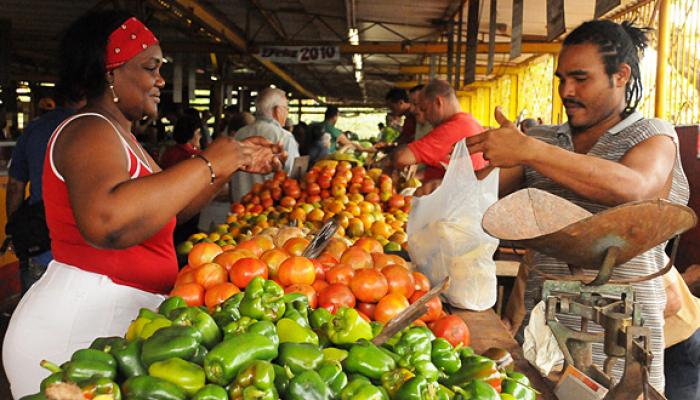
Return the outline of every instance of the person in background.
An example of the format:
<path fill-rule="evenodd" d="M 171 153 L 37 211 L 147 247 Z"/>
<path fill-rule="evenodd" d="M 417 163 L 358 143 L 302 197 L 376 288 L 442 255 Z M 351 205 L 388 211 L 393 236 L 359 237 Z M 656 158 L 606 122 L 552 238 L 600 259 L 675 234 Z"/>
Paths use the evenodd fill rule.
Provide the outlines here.
<path fill-rule="evenodd" d="M 667 300 L 664 312 L 664 336 L 665 342 L 664 359 L 665 395 L 670 400 L 700 399 L 700 299 L 693 296 L 683 278 L 676 268 L 672 267 L 670 271 L 663 275 L 663 279 Z"/>
<path fill-rule="evenodd" d="M 420 85 L 413 87 L 409 92 L 409 96 L 411 101 L 412 109 L 416 122 L 416 129 L 414 137 L 414 141 L 420 139 L 429 133 L 433 128 L 432 124 L 426 120 L 424 112 L 420 109 L 420 103 L 425 85 Z"/>
<path fill-rule="evenodd" d="M 539 125 L 538 120 L 532 118 L 528 118 L 521 121 L 520 125 L 520 129 L 524 134 L 528 134 L 528 131 L 533 127 Z"/>
<path fill-rule="evenodd" d="M 466 139 L 470 153 L 482 152 L 491 165 L 476 174 L 480 178 L 486 177 L 494 168 L 499 168 L 500 195 L 504 196 L 519 189 L 534 187 L 561 197 L 593 213 L 601 212 L 615 206 L 634 201 L 663 198 L 678 204 L 687 204 L 689 196 L 688 182 L 680 162 L 677 135 L 672 125 L 662 120 L 645 118 L 635 109 L 642 98 L 642 81 L 638 62 L 648 42 L 647 29 L 639 28 L 628 22 L 620 24 L 606 20 L 596 20 L 584 23 L 569 33 L 562 45 L 555 74 L 559 80 L 558 90 L 569 121 L 563 125 L 533 127 L 526 136 L 496 108 L 495 117 L 500 127 Z M 650 330 L 649 346 L 653 356 L 649 376 L 649 383 L 660 392 L 664 392 L 664 313 L 666 297 L 661 277 L 632 284 L 645 324 Z M 631 278 L 648 275 L 660 270 L 666 264 L 664 250 L 665 242 L 615 268 L 615 274 Z M 539 274 L 529 274 L 524 295 L 525 320 L 523 326 L 527 325 L 530 312 L 541 299 L 543 277 Z M 532 265 L 541 272 L 551 275 L 570 275 L 570 269 L 565 263 L 535 252 Z M 559 321 L 575 330 L 580 330 L 580 319 L 559 315 Z M 601 347 L 593 346 L 593 363 L 602 367 L 606 357 Z M 623 363 L 618 362 L 612 366 L 611 375 L 617 380 L 623 375 Z M 417 193 L 427 193 L 437 186 L 427 182 Z M 600 332 L 598 327 L 589 325 L 589 332 Z"/>
<path fill-rule="evenodd" d="M 255 117 L 251 113 L 247 112 L 241 112 L 243 113 L 236 112 L 231 115 L 228 121 L 226 129 L 226 134 L 231 137 L 235 136 L 238 131 L 244 127 L 253 124 L 255 121 Z"/>
<path fill-rule="evenodd" d="M 419 106 L 427 121 L 435 127 L 425 136 L 406 145 L 401 146 L 393 153 L 392 160 L 395 169 L 422 163 L 426 165 L 424 176 L 426 180 L 439 179 L 443 177 L 454 145 L 462 139 L 476 135 L 482 132 L 483 128 L 470 114 L 462 112 L 454 90 L 448 82 L 440 80 L 433 80 L 426 85 L 420 98 Z M 472 164 L 475 171 L 487 166 L 483 156 L 479 153 L 471 153 Z"/>
<path fill-rule="evenodd" d="M 54 108 L 28 124 L 13 150 L 8 173 L 8 181 L 5 200 L 7 221 L 11 219 L 13 214 L 18 210 L 24 201 L 34 205 L 43 201 L 42 184 L 42 178 L 45 152 L 50 136 L 59 124 L 72 115 L 79 109 L 85 105 L 85 99 L 81 97 L 74 97 L 59 85 L 57 89 L 59 102 L 58 108 L 49 97 L 40 100 L 51 100 Z M 51 250 L 33 257 L 20 259 L 20 274 L 22 293 L 26 292 L 43 274 L 52 258 Z M 25 191 L 29 183 L 29 199 L 25 199 Z"/>
<path fill-rule="evenodd" d="M 88 347 L 96 337 L 122 336 L 140 308 L 156 309 L 173 286 L 178 269 L 173 240 L 173 230 L 177 220 L 185 221 L 195 214 L 228 180 L 237 169 L 266 174 L 280 167 L 285 155 L 279 147 L 261 138 L 252 138 L 244 142 L 221 138 L 196 157 L 163 171 L 130 134 L 132 124 L 146 116 L 156 116 L 165 82 L 160 73 L 163 55 L 155 35 L 129 13 L 117 9 L 88 12 L 69 26 L 59 48 L 60 81 L 73 98 L 86 97 L 87 103 L 80 113 L 68 118 L 54 131 L 47 146 L 42 179 L 46 218 L 54 258 L 43 277 L 31 287 L 13 313 L 3 343 L 3 363 L 14 399 L 38 392 L 40 381 L 50 373 L 38 365 L 43 358 L 61 363 L 68 360 L 75 350 Z"/>
<path fill-rule="evenodd" d="M 324 144 L 329 142 L 328 153 L 334 153 L 340 146 L 352 145 L 352 143 L 343 132 L 336 127 L 339 116 L 339 109 L 335 106 L 331 105 L 326 108 L 324 115 L 324 120 L 321 124 L 324 134 L 329 135 L 323 139 Z"/>
<path fill-rule="evenodd" d="M 406 144 L 412 142 L 415 137 L 416 125 L 415 116 L 412 111 L 412 105 L 408 94 L 405 89 L 397 88 L 392 88 L 387 93 L 385 97 L 386 105 L 390 110 L 390 114 L 397 118 L 404 117 L 403 124 L 400 129 L 401 133 L 398 139 L 398 144 Z"/>
<path fill-rule="evenodd" d="M 293 165 L 294 159 L 299 156 L 299 146 L 291 132 L 286 131 L 282 126 L 286 119 L 289 111 L 287 98 L 285 93 L 282 89 L 268 87 L 260 92 L 255 100 L 256 112 L 256 121 L 252 124 L 242 128 L 234 136 L 236 140 L 243 140 L 255 136 L 260 136 L 274 143 L 280 144 L 288 155 L 284 168 L 286 172 L 290 173 Z M 233 176 L 230 186 L 230 197 L 232 202 L 237 202 L 252 189 L 253 185 L 264 181 L 271 177 L 245 172 L 237 172 Z"/>
<path fill-rule="evenodd" d="M 383 131 L 385 127 L 385 124 L 383 122 L 379 122 L 377 125 L 378 129 L 378 137 L 381 137 Z"/>
<path fill-rule="evenodd" d="M 191 158 L 196 155 L 202 153 L 199 147 L 201 136 L 201 121 L 196 116 L 190 115 L 184 115 L 178 119 L 173 129 L 173 138 L 176 144 L 167 148 L 161 158 L 159 164 L 163 169 L 167 169 L 180 162 Z"/>
<path fill-rule="evenodd" d="M 201 154 L 199 147 L 201 136 L 201 121 L 197 118 L 191 115 L 184 115 L 178 119 L 173 130 L 173 137 L 176 144 L 167 148 L 161 157 L 159 165 L 165 170 L 183 161 L 190 159 L 198 154 Z M 175 245 L 187 240 L 191 235 L 198 232 L 198 224 L 200 215 L 196 214 L 187 220 L 178 224 L 175 228 L 173 236 Z"/>
<path fill-rule="evenodd" d="M 39 109 L 38 115 L 40 116 L 49 112 L 55 109 L 56 107 L 56 102 L 50 97 L 44 97 L 39 100 L 38 105 L 38 111 Z"/>

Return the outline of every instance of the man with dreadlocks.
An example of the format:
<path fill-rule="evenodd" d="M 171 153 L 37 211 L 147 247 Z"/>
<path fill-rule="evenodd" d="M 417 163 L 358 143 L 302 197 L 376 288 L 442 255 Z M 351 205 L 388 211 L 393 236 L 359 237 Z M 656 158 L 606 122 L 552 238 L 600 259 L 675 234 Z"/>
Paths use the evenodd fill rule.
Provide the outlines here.
<path fill-rule="evenodd" d="M 611 21 L 597 20 L 584 23 L 569 34 L 563 43 L 555 75 L 559 78 L 559 92 L 569 120 L 563 125 L 533 127 L 526 136 L 496 108 L 495 116 L 501 127 L 466 139 L 470 154 L 481 152 L 491 165 L 477 174 L 483 177 L 496 167 L 500 167 L 500 194 L 505 195 L 523 187 L 535 187 L 562 197 L 594 213 L 628 202 L 647 199 L 664 198 L 676 203 L 686 204 L 689 196 L 688 183 L 681 166 L 678 148 L 678 139 L 673 127 L 665 121 L 644 118 L 635 110 L 642 95 L 639 58 L 647 44 L 646 29 L 638 28 L 627 22 L 620 24 Z M 650 383 L 662 393 L 664 389 L 664 310 L 666 299 L 661 277 L 633 285 L 642 310 L 645 326 L 651 328 L 651 347 L 654 357 L 649 376 Z M 615 269 L 613 279 L 643 276 L 660 270 L 666 264 L 663 243 Z M 570 275 L 567 264 L 541 254 L 534 254 L 534 264 L 538 270 L 551 275 Z M 541 298 L 542 280 L 540 274 L 530 273 L 525 294 L 525 306 L 528 314 Z M 602 367 L 605 356 L 601 345 L 594 345 L 593 362 Z M 580 319 L 562 316 L 561 321 L 575 329 L 580 329 Z M 613 378 L 620 379 L 624 365 L 618 360 L 613 369 Z"/>

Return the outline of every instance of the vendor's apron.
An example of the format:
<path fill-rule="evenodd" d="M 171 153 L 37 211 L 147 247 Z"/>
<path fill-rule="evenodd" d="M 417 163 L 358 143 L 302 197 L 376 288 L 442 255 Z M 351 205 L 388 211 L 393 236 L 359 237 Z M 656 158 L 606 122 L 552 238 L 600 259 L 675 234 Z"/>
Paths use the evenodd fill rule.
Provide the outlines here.
<path fill-rule="evenodd" d="M 155 309 L 165 297 L 127 286 L 115 284 L 107 276 L 86 271 L 53 260 L 43 277 L 33 285 L 20 301 L 10 321 L 3 343 L 3 364 L 15 399 L 38 392 L 40 381 L 51 373 L 38 365 L 43 358 L 59 364 L 69 360 L 75 350 L 88 347 L 95 338 L 109 336 L 123 336 L 132 320 L 136 318 L 139 309 L 143 307 Z"/>

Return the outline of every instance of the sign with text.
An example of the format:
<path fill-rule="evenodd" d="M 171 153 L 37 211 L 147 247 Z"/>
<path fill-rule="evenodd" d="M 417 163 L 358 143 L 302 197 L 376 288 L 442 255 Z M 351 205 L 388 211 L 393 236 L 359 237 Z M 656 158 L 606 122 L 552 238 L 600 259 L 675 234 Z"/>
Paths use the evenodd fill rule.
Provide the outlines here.
<path fill-rule="evenodd" d="M 280 63 L 322 63 L 340 61 L 340 52 L 338 46 L 265 46 L 260 48 L 258 53 L 261 58 Z"/>

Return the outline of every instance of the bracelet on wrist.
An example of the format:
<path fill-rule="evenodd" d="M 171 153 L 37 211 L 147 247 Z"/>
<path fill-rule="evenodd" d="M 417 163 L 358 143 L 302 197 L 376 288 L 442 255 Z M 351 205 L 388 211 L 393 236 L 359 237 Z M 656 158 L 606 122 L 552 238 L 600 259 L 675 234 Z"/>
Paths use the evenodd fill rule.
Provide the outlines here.
<path fill-rule="evenodd" d="M 201 154 L 196 154 L 191 156 L 194 160 L 196 158 L 200 159 L 205 162 L 205 163 L 209 170 L 211 179 L 210 181 L 210 185 L 213 185 L 215 181 L 216 177 L 212 164 L 206 157 Z"/>

